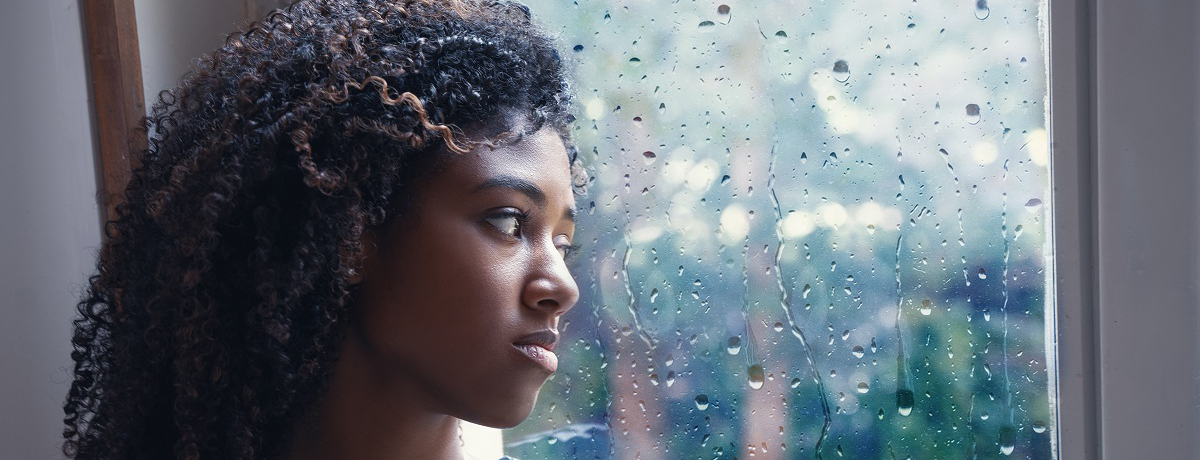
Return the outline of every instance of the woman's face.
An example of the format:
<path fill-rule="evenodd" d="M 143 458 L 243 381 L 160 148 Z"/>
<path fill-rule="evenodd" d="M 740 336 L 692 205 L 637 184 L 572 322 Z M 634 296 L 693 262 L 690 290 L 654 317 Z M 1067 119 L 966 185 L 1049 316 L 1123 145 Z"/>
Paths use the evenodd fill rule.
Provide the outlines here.
<path fill-rule="evenodd" d="M 447 167 L 418 186 L 417 200 L 410 214 L 367 236 L 363 274 L 352 321 L 352 340 L 358 342 L 346 352 L 362 352 L 361 359 L 392 397 L 421 401 L 424 409 L 489 426 L 510 428 L 528 416 L 536 400 L 537 392 L 558 365 L 553 351 L 559 317 L 578 300 L 578 289 L 562 258 L 573 237 L 575 206 L 568 159 L 563 142 L 553 130 L 544 129 L 515 143 L 491 150 L 485 146 L 451 159 Z"/>

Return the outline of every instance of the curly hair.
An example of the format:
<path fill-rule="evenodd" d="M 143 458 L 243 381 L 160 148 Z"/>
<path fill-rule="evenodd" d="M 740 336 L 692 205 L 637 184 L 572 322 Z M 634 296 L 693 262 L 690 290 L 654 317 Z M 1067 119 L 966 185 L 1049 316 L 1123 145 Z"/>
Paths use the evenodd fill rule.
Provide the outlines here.
<path fill-rule="evenodd" d="M 502 137 L 553 127 L 569 146 L 569 92 L 561 60 L 552 40 L 532 25 L 528 9 L 516 3 L 468 0 L 311 0 L 275 12 L 204 57 L 174 90 L 163 92 L 142 127 L 151 138 L 112 221 L 105 223 L 106 239 L 73 328 L 74 379 L 65 402 L 64 453 L 73 458 L 271 459 L 283 454 L 297 420 L 325 393 L 336 358 L 351 295 L 350 283 L 363 231 L 409 213 L 415 181 L 436 169 L 440 159 Z"/>

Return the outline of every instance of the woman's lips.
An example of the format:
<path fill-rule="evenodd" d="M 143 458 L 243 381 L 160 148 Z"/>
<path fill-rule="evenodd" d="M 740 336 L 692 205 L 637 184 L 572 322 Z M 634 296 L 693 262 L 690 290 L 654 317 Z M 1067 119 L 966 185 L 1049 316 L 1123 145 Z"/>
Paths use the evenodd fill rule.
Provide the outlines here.
<path fill-rule="evenodd" d="M 513 344 L 514 347 L 526 357 L 552 373 L 556 372 L 558 365 L 558 356 L 550 350 L 540 345 L 530 344 Z"/>

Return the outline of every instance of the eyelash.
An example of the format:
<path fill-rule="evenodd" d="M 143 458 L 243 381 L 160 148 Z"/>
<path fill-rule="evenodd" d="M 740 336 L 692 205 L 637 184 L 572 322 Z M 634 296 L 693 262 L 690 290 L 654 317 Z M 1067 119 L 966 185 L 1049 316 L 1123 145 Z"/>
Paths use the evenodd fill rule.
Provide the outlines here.
<path fill-rule="evenodd" d="M 521 238 L 521 230 L 528 222 L 531 216 L 526 212 L 514 209 L 504 209 L 496 214 L 485 219 L 492 227 L 501 233 L 514 238 Z M 557 247 L 562 254 L 563 259 L 568 261 L 573 259 L 575 254 L 580 248 L 576 243 L 564 246 Z M 513 233 L 508 232 L 492 221 L 507 218 L 512 218 L 516 220 L 515 228 Z"/>
<path fill-rule="evenodd" d="M 581 247 L 577 244 L 571 244 L 564 247 L 561 247 L 560 250 L 563 251 L 563 259 L 568 262 L 574 259 L 578 251 Z"/>

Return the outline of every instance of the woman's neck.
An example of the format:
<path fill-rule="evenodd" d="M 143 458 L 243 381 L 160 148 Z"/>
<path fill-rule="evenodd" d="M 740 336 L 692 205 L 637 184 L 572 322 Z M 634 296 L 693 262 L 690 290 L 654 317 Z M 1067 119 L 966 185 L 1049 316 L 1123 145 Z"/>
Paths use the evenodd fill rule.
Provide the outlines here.
<path fill-rule="evenodd" d="M 396 370 L 376 369 L 366 365 L 362 343 L 351 332 L 346 337 L 328 392 L 318 406 L 300 422 L 286 458 L 293 460 L 330 459 L 358 460 L 395 459 L 462 460 L 467 459 L 461 445 L 459 419 L 429 409 L 418 388 L 397 388 L 395 379 L 382 374 Z"/>

